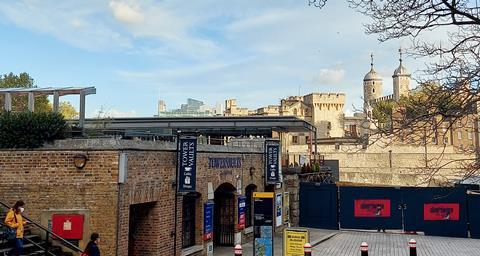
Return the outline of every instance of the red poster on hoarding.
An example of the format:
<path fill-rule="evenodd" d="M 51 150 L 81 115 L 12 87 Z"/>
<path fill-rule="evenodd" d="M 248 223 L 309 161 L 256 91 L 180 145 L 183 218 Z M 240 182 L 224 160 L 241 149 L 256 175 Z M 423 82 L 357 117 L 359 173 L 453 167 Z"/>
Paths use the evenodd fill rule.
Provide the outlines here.
<path fill-rule="evenodd" d="M 371 218 L 380 217 L 390 217 L 390 200 L 388 199 L 370 199 L 362 200 L 364 199 L 360 199 L 358 200 L 354 200 L 354 216 L 357 217 L 373 217 Z"/>
<path fill-rule="evenodd" d="M 459 211 L 460 207 L 458 203 L 425 203 L 424 206 L 424 220 L 429 221 L 437 221 L 441 220 L 458 221 L 460 216 L 459 217 L 460 213 Z"/>

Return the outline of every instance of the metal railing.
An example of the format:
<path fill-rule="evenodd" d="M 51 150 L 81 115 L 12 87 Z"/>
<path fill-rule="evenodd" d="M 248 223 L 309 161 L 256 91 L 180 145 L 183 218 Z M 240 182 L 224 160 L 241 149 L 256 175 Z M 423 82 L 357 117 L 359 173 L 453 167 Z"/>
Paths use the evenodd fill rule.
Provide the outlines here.
<path fill-rule="evenodd" d="M 28 221 L 29 221 L 29 223 L 46 232 L 46 239 L 45 239 L 48 245 L 48 240 L 49 236 L 61 242 L 61 244 L 77 253 L 84 253 L 84 251 L 77 246 L 73 244 L 47 228 L 38 223 L 34 221 L 30 218 L 23 214 L 22 213 L 22 217 Z M 49 250 L 48 246 L 45 248 L 29 239 L 25 238 L 28 241 L 37 247 L 50 255 L 55 256 L 57 256 L 56 255 L 47 250 Z M 0 201 L 0 205 L 7 209 L 11 209 L 12 207 L 5 203 Z"/>

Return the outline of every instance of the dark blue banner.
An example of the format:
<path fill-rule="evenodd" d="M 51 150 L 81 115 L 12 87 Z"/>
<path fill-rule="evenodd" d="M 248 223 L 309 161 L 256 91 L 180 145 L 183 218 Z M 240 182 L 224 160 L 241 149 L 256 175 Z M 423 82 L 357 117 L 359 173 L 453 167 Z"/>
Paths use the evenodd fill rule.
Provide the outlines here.
<path fill-rule="evenodd" d="M 178 175 L 179 179 L 178 182 L 178 192 L 195 192 L 196 188 L 196 165 L 197 143 L 197 138 L 180 138 L 179 141 L 178 158 L 179 156 L 178 165 Z"/>
<path fill-rule="evenodd" d="M 214 203 L 210 201 L 204 204 L 204 233 L 203 238 L 204 240 L 208 240 L 213 238 L 213 221 L 214 207 Z"/>
<path fill-rule="evenodd" d="M 265 175 L 267 184 L 275 184 L 279 182 L 280 182 L 279 171 L 279 145 L 277 144 L 271 145 L 273 144 L 266 144 L 266 167 L 265 171 L 266 171 Z"/>
<path fill-rule="evenodd" d="M 238 199 L 238 229 L 241 230 L 245 229 L 246 221 L 246 215 L 245 211 L 246 203 L 246 197 L 244 196 L 239 196 Z"/>

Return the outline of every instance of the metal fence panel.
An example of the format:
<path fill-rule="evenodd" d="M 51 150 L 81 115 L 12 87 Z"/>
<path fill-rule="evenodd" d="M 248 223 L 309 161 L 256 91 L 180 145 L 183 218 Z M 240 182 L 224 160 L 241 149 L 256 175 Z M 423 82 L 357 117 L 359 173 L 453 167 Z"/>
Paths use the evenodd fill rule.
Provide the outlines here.
<path fill-rule="evenodd" d="M 340 189 L 340 224 L 341 228 L 352 229 L 402 229 L 402 214 L 398 207 L 401 202 L 401 191 L 395 188 L 373 187 L 354 187 L 342 186 Z"/>
<path fill-rule="evenodd" d="M 338 229 L 338 197 L 337 186 L 334 184 L 327 184 L 308 182 L 300 182 L 300 218 L 299 222 L 300 226 L 304 227 L 328 229 Z"/>
<path fill-rule="evenodd" d="M 467 226 L 466 192 L 465 188 L 402 188 L 403 201 L 406 206 L 404 214 L 404 231 L 424 231 L 426 235 L 450 236 L 455 237 L 468 237 Z"/>

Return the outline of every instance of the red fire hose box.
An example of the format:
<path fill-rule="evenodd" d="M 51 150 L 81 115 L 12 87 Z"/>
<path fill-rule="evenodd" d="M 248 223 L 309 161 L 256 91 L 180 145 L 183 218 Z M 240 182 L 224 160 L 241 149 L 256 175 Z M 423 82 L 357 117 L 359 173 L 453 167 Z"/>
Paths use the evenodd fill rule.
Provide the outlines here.
<path fill-rule="evenodd" d="M 65 239 L 70 239 L 81 240 L 83 239 L 83 235 L 84 215 L 78 214 L 54 214 L 52 217 L 52 231 L 56 234 Z"/>

